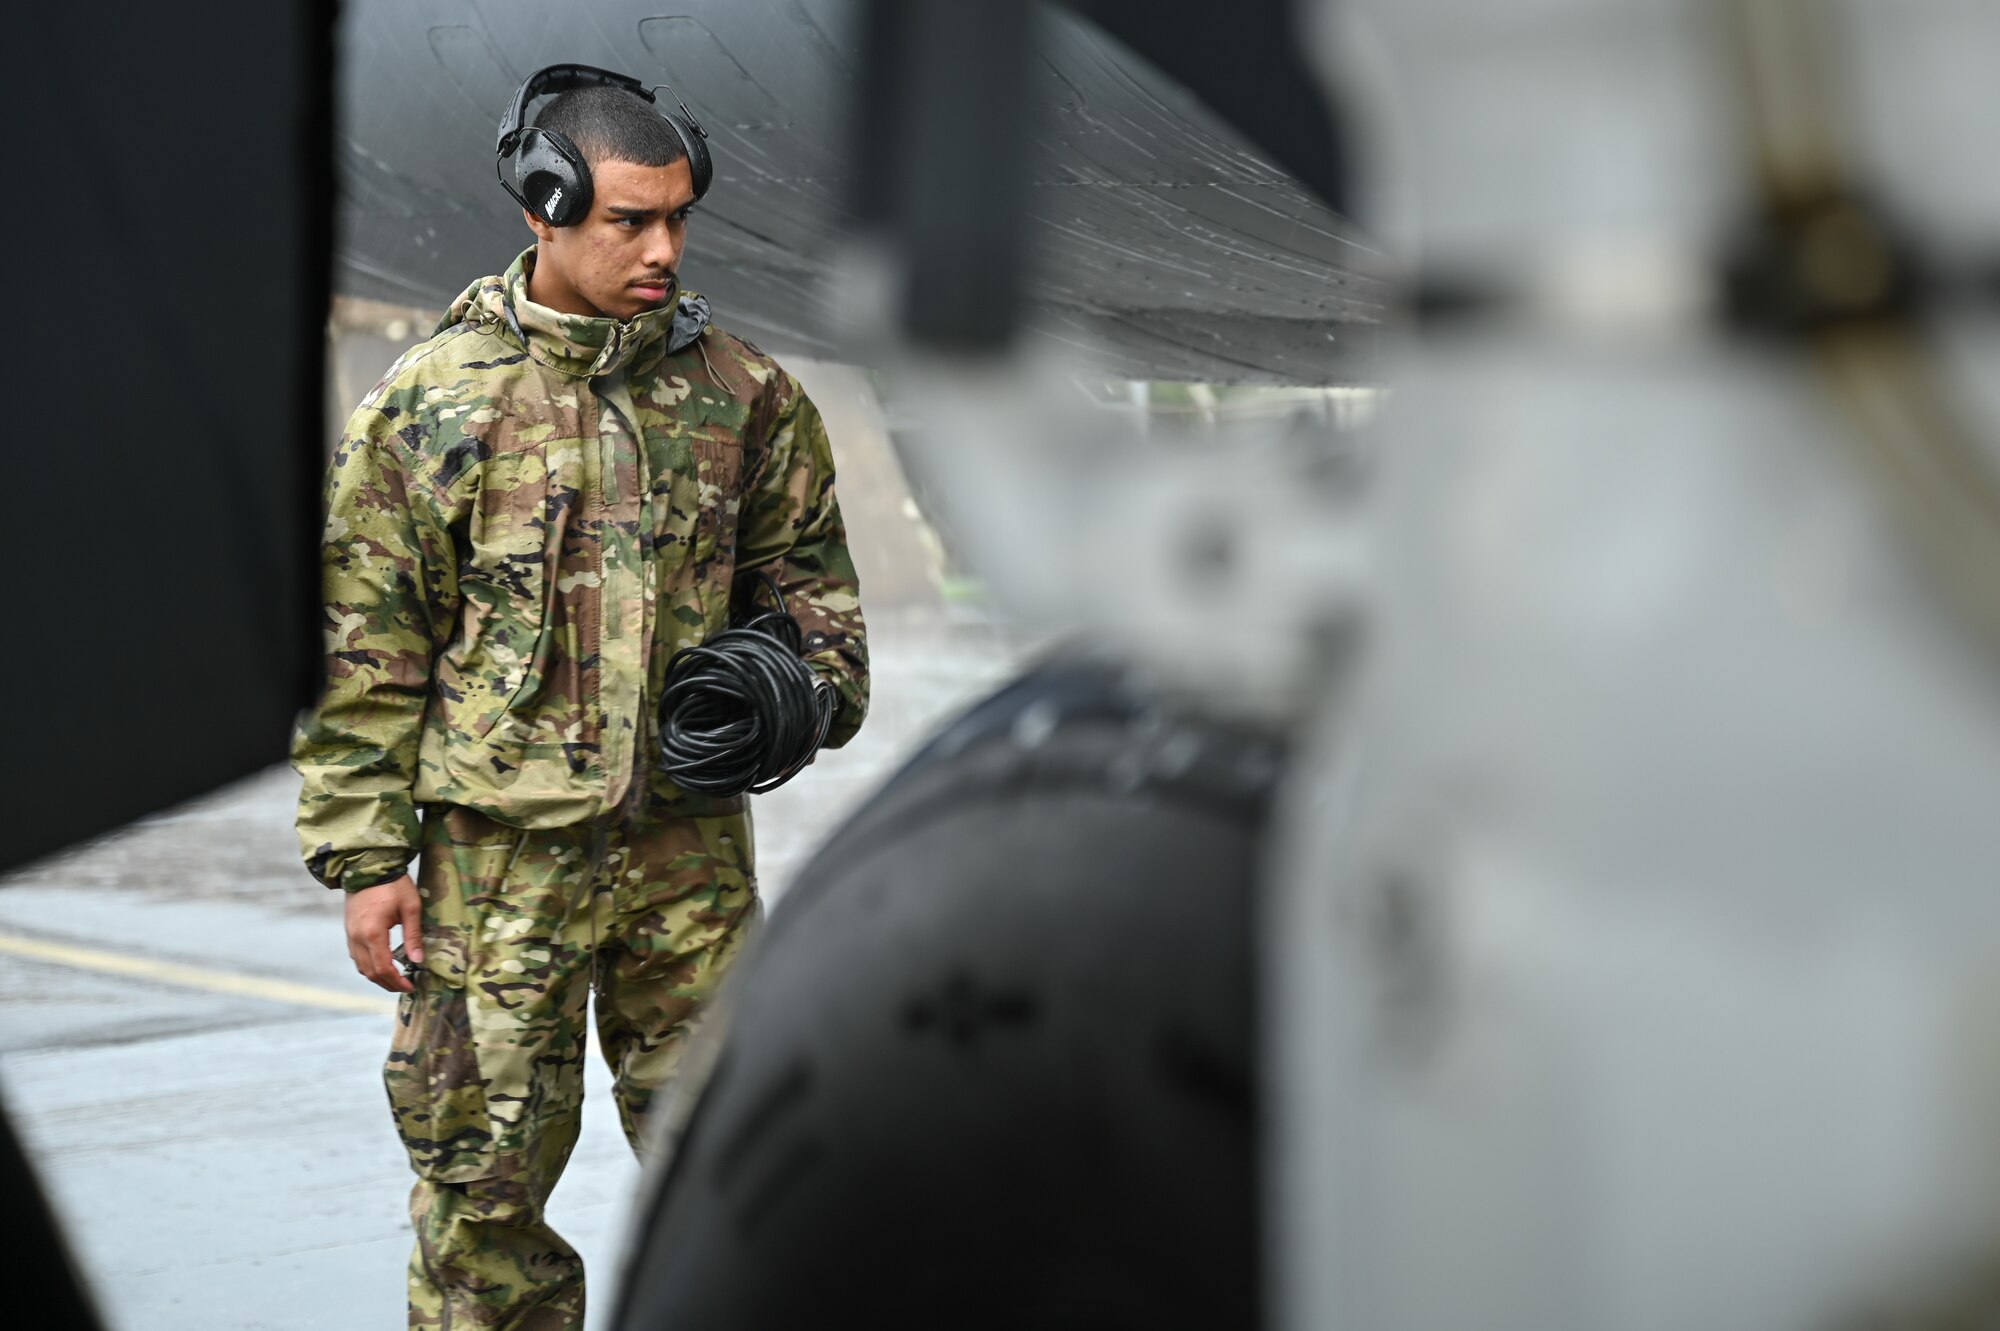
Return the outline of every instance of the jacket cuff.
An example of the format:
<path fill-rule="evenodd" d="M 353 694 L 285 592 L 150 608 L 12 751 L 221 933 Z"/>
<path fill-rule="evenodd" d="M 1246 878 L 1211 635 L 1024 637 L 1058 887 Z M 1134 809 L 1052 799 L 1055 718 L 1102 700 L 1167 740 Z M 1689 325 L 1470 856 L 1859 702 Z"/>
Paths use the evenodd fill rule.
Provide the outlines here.
<path fill-rule="evenodd" d="M 377 869 L 351 869 L 340 878 L 339 886 L 342 890 L 351 893 L 392 881 L 407 874 L 408 865 L 404 863 L 393 868 Z"/>
<path fill-rule="evenodd" d="M 844 746 L 858 731 L 867 713 L 869 693 L 867 676 L 856 671 L 852 662 L 837 650 L 827 650 L 806 658 L 806 663 L 822 678 L 833 685 L 838 704 L 834 718 L 822 747 L 830 749 Z"/>
<path fill-rule="evenodd" d="M 367 849 L 342 853 L 324 848 L 307 860 L 307 868 L 314 878 L 329 888 L 357 891 L 391 881 L 405 874 L 416 852 L 409 849 Z"/>

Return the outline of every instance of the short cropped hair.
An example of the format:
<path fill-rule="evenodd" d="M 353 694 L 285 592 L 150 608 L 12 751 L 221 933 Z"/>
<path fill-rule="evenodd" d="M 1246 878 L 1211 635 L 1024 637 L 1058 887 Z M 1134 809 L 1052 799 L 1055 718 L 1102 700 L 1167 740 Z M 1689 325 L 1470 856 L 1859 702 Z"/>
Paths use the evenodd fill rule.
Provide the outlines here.
<path fill-rule="evenodd" d="M 687 156 L 679 136 L 650 102 L 625 89 L 606 86 L 589 86 L 566 91 L 553 98 L 534 119 L 536 127 L 565 134 L 589 162 L 616 160 L 649 167 L 666 166 Z"/>

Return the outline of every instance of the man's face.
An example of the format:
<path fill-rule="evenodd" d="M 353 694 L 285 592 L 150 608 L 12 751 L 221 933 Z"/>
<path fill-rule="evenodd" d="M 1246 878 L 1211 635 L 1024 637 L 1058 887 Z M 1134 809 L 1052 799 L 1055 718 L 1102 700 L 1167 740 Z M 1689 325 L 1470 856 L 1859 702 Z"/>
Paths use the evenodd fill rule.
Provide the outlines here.
<path fill-rule="evenodd" d="M 590 163 L 594 195 L 588 217 L 573 225 L 555 229 L 529 213 L 527 219 L 538 240 L 538 255 L 528 294 L 532 300 L 563 312 L 628 320 L 663 303 L 682 256 L 687 219 L 694 197 L 690 165 L 684 158 L 666 166 L 650 167 L 612 159 Z"/>

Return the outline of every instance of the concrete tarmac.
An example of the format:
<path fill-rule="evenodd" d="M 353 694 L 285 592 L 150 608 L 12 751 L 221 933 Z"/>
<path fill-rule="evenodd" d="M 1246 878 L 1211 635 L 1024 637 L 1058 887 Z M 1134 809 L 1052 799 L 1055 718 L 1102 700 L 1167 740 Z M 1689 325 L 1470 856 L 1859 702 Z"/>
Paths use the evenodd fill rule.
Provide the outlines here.
<path fill-rule="evenodd" d="M 359 1331 L 403 1325 L 403 1268 L 411 1242 L 404 1206 L 411 1178 L 387 1110 L 378 1072 L 389 1041 L 391 999 L 355 975 L 341 939 L 340 899 L 303 874 L 290 825 L 297 779 L 283 767 L 0 882 L 0 1086 L 114 1331 Z M 932 607 L 870 609 L 876 705 L 859 738 L 756 804 L 760 882 L 774 910 L 814 846 L 940 721 L 1013 671 L 1025 652 L 1018 638 Z M 592 1325 L 602 1325 L 614 1283 L 620 1232 L 639 1174 L 617 1126 L 604 1067 L 589 1059 L 583 1137 L 550 1207 L 551 1222 L 583 1253 L 595 1292 Z"/>

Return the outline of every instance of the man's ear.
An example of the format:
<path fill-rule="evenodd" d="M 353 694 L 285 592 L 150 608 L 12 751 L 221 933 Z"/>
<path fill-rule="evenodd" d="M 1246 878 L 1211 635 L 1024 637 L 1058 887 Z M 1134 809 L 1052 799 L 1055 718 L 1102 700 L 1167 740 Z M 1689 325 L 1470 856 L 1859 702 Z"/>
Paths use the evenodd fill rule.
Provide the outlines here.
<path fill-rule="evenodd" d="M 539 243 L 548 243 L 554 239 L 555 229 L 531 211 L 524 208 L 523 213 L 524 219 Z"/>

